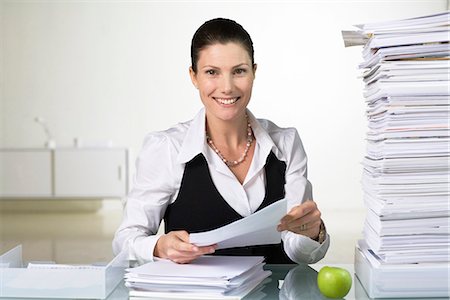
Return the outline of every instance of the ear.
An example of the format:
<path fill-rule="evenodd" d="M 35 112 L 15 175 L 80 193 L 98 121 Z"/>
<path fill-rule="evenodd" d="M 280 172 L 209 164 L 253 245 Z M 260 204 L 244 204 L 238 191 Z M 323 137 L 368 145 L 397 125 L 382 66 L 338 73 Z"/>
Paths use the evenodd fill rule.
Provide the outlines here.
<path fill-rule="evenodd" d="M 189 67 L 189 74 L 192 82 L 194 86 L 198 89 L 198 84 L 196 76 L 196 74 L 192 68 L 193 67 Z"/>
<path fill-rule="evenodd" d="M 257 63 L 253 64 L 253 74 L 255 78 L 255 74 L 257 69 L 257 64 L 255 64 Z"/>

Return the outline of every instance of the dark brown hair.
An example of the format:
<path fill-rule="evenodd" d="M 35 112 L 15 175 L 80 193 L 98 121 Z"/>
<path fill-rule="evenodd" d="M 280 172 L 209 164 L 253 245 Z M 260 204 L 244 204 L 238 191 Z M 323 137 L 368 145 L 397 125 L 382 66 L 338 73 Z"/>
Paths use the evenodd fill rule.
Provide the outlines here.
<path fill-rule="evenodd" d="M 249 34 L 242 26 L 233 20 L 221 18 L 217 18 L 208 21 L 199 27 L 192 38 L 191 49 L 191 66 L 194 72 L 197 73 L 197 64 L 199 57 L 200 51 L 206 47 L 217 43 L 224 44 L 231 42 L 239 43 L 248 53 L 251 59 L 253 66 L 254 62 L 254 54 L 253 43 Z"/>

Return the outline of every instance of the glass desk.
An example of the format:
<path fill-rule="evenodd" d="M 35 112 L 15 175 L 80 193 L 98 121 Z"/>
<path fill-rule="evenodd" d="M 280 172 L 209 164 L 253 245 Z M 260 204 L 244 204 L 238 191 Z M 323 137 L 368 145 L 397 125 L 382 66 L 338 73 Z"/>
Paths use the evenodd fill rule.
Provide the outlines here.
<path fill-rule="evenodd" d="M 318 270 L 325 265 L 321 264 L 305 265 L 266 265 L 265 269 L 272 271 L 271 280 L 245 297 L 244 300 L 263 300 L 273 299 L 290 300 L 313 299 L 330 299 L 321 295 L 316 283 Z M 334 264 L 331 266 L 337 266 L 347 269 L 352 275 L 353 282 L 351 290 L 345 299 L 357 299 L 359 300 L 370 299 L 354 274 L 354 269 L 352 264 Z M 121 300 L 128 299 L 128 290 L 124 285 L 122 281 L 109 296 L 106 300 Z M 6 299 L 11 300 L 19 300 L 23 298 L 0 298 L 2 300 Z M 440 299 L 449 299 L 447 298 L 432 298 L 433 300 Z M 425 298 L 414 298 L 414 300 L 420 300 Z M 38 298 L 25 298 L 28 300 Z"/>
<path fill-rule="evenodd" d="M 317 284 L 317 277 L 318 271 L 325 265 L 321 264 L 317 264 L 307 265 L 301 264 L 299 265 L 266 265 L 265 269 L 272 271 L 270 278 L 270 282 L 266 283 L 263 287 L 252 292 L 243 299 L 246 300 L 269 300 L 278 299 L 282 300 L 321 299 L 330 299 L 323 296 L 318 289 Z M 352 275 L 352 287 L 345 299 L 349 300 L 354 299 L 361 300 L 370 299 L 359 281 L 354 274 L 354 268 L 353 264 L 330 264 L 330 266 L 337 266 L 347 269 Z M 128 289 L 121 283 L 106 300 L 112 300 L 127 299 L 128 295 Z M 449 299 L 447 298 L 428 298 L 433 300 L 442 299 Z M 425 298 L 414 298 L 414 300 L 425 300 Z M 384 300 L 388 300 L 386 297 Z"/>
<path fill-rule="evenodd" d="M 262 287 L 256 289 L 242 300 L 260 300 L 277 299 L 288 300 L 311 299 L 330 299 L 321 295 L 316 283 L 318 270 L 324 265 L 293 265 L 266 265 L 264 269 L 272 271 L 269 282 L 265 283 Z M 118 286 L 106 300 L 122 300 L 128 298 L 128 290 L 122 282 Z M 345 299 L 369 299 L 360 285 L 358 288 L 354 282 L 350 291 Z M 353 275 L 353 265 L 338 265 L 347 269 Z"/>

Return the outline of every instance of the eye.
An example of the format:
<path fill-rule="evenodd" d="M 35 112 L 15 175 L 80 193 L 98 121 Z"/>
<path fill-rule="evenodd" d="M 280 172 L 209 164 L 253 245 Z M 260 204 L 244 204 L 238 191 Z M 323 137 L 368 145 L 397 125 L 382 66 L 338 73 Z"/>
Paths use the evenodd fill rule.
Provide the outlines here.
<path fill-rule="evenodd" d="M 209 75 L 213 76 L 217 74 L 217 72 L 213 69 L 209 69 L 204 72 L 208 75 Z"/>
<path fill-rule="evenodd" d="M 247 70 L 243 68 L 239 68 L 237 69 L 233 72 L 237 75 L 242 75 L 246 73 L 247 71 Z"/>

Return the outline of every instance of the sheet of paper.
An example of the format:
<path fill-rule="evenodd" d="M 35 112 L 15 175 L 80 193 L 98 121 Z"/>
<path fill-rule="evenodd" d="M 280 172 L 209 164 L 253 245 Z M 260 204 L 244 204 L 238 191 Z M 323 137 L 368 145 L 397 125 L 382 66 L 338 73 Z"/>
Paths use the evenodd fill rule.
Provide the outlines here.
<path fill-rule="evenodd" d="M 246 257 L 236 256 L 203 256 L 188 264 L 178 264 L 169 260 L 162 259 L 158 259 L 153 262 L 147 263 L 138 267 L 127 269 L 127 272 L 141 275 L 160 276 L 172 276 L 177 277 L 182 276 L 188 278 L 194 278 L 198 277 L 207 278 L 223 278 L 228 279 L 239 275 L 252 267 L 261 263 L 264 261 L 264 257 L 258 256 L 250 256 Z"/>
<path fill-rule="evenodd" d="M 275 244 L 281 242 L 281 233 L 276 230 L 280 220 L 287 212 L 287 199 L 282 199 L 249 216 L 222 227 L 217 229 L 206 232 L 190 234 L 190 242 L 199 246 L 218 244 L 218 249 L 267 244 Z"/>
<path fill-rule="evenodd" d="M 50 269 L 48 270 L 63 269 L 63 270 L 72 269 L 80 270 L 87 269 L 92 269 L 101 270 L 105 268 L 103 266 L 85 265 L 77 265 L 57 264 L 37 263 L 29 263 L 27 266 L 28 269 Z"/>

